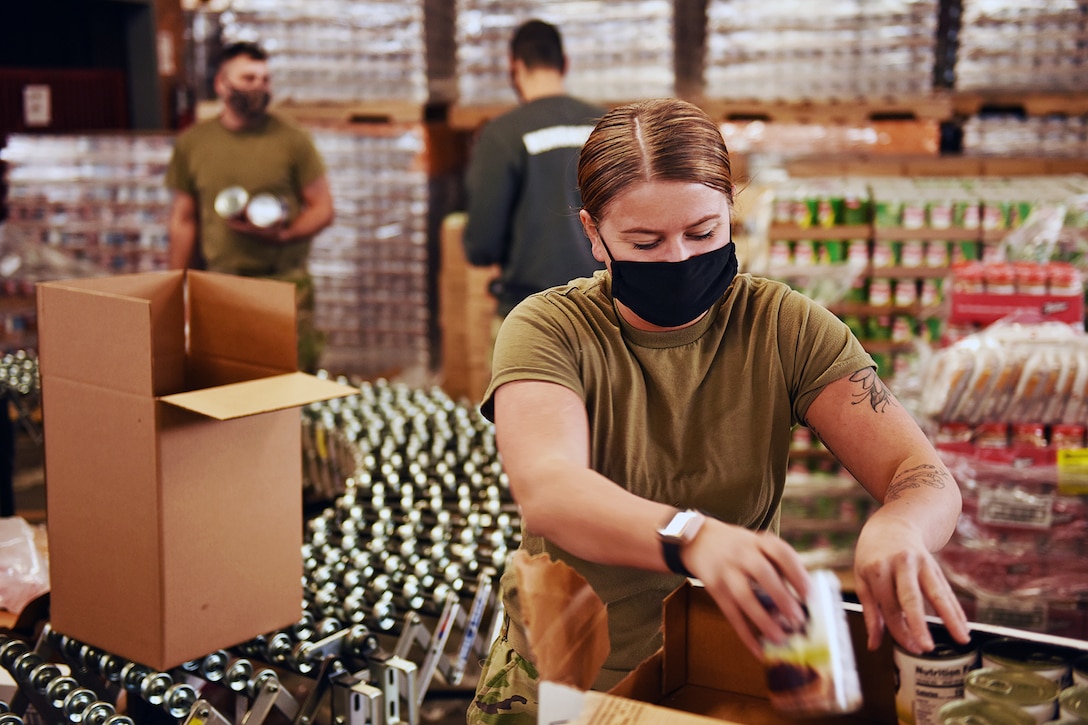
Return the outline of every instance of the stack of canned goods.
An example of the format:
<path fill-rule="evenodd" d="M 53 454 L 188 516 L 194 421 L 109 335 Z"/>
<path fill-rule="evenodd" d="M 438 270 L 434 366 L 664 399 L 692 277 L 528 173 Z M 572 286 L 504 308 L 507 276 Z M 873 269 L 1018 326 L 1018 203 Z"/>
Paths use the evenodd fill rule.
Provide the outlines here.
<path fill-rule="evenodd" d="M 1047 723 L 1078 723 L 1088 721 L 1088 650 L 1077 650 L 1009 637 L 994 637 L 978 645 L 973 643 L 966 646 L 940 641 L 934 650 L 923 655 L 911 655 L 896 647 L 895 654 L 897 677 L 896 709 L 900 725 L 1033 725 Z"/>
<path fill-rule="evenodd" d="M 390 631 L 400 625 L 400 615 L 411 611 L 436 615 L 449 595 L 475 597 L 481 575 L 501 570 L 520 537 L 520 520 L 495 446 L 494 427 L 475 410 L 452 400 L 442 391 L 382 381 L 357 383 L 359 394 L 306 407 L 304 434 L 309 488 L 335 497 L 334 503 L 308 522 L 304 554 L 304 580 L 307 610 L 317 618 L 332 617 L 345 622 L 364 623 L 378 631 Z"/>

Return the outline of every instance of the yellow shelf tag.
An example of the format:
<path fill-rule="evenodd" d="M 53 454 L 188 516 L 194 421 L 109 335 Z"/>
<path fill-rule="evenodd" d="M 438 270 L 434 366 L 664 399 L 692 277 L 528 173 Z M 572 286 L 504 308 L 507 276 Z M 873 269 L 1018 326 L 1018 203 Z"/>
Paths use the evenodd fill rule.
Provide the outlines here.
<path fill-rule="evenodd" d="M 1079 448 L 1075 449 L 1061 449 L 1057 450 L 1058 490 L 1059 494 L 1073 496 L 1088 495 L 1088 448 Z"/>

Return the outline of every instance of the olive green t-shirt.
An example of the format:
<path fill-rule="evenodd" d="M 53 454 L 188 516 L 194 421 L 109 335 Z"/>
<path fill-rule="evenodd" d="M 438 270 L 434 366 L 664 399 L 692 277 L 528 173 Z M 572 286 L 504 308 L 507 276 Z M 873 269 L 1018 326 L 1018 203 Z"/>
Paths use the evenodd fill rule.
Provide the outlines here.
<path fill-rule="evenodd" d="M 663 332 L 640 331 L 620 320 L 612 303 L 609 273 L 602 272 L 528 297 L 506 318 L 496 340 L 492 378 L 481 409 L 492 420 L 495 389 L 506 383 L 525 379 L 552 382 L 573 390 L 585 401 L 590 431 L 590 466 L 636 495 L 682 508 L 699 508 L 729 523 L 755 530 L 776 530 L 792 430 L 825 385 L 875 363 L 847 328 L 836 316 L 783 283 L 742 274 L 704 318 L 686 329 Z M 570 555 L 549 542 L 523 531 L 521 548 L 565 561 L 583 575 L 607 606 L 612 651 L 595 686 L 607 689 L 659 647 L 662 598 L 684 581 L 679 576 L 592 563 Z M 503 578 L 506 605 L 515 627 L 522 621 L 512 569 Z"/>
<path fill-rule="evenodd" d="M 269 114 L 258 126 L 238 131 L 228 130 L 217 118 L 202 121 L 179 135 L 166 176 L 166 186 L 192 195 L 196 201 L 198 218 L 198 242 L 209 270 L 251 276 L 282 275 L 305 270 L 312 239 L 301 239 L 285 245 L 274 245 L 231 230 L 214 209 L 215 198 L 225 187 L 240 186 L 252 196 L 264 192 L 276 194 L 286 201 L 289 220 L 299 213 L 303 188 L 325 174 L 324 164 L 308 133 L 274 114 Z"/>

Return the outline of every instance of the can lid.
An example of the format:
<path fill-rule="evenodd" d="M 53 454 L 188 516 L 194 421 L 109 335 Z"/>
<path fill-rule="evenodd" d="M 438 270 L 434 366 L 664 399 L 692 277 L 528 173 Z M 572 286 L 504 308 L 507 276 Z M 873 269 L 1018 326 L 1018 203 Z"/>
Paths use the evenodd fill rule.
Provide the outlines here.
<path fill-rule="evenodd" d="M 977 655 L 977 650 L 973 641 L 963 644 L 955 641 L 948 634 L 934 634 L 934 645 L 933 649 L 920 655 L 912 655 L 895 643 L 894 649 L 899 655 L 912 657 L 924 661 L 961 660 L 965 657 L 973 657 Z"/>
<path fill-rule="evenodd" d="M 1013 706 L 984 700 L 954 700 L 943 705 L 938 712 L 939 722 L 943 725 L 1034 725 L 1036 719 L 1026 712 Z"/>
<path fill-rule="evenodd" d="M 265 228 L 273 226 L 284 220 L 286 215 L 283 202 L 273 194 L 265 193 L 255 195 L 246 206 L 246 217 L 255 226 Z"/>
<path fill-rule="evenodd" d="M 230 186 L 220 191 L 216 196 L 214 202 L 214 208 L 217 214 L 224 218 L 237 216 L 244 210 L 249 199 L 248 193 L 243 187 L 237 186 Z"/>
<path fill-rule="evenodd" d="M 1007 703 L 1024 707 L 1056 701 L 1059 691 L 1058 684 L 1028 670 L 989 667 L 969 672 L 965 680 L 965 692 L 980 699 Z"/>
<path fill-rule="evenodd" d="M 985 643 L 982 647 L 984 657 L 1002 666 L 1034 670 L 1046 670 L 1069 668 L 1068 653 L 1057 649 L 1029 641 L 1006 637 L 1000 637 Z"/>
<path fill-rule="evenodd" d="M 1084 720 L 1088 720 L 1088 685 L 1078 685 L 1067 688 L 1061 692 L 1059 699 L 1059 703 L 1062 713 L 1074 716 Z"/>

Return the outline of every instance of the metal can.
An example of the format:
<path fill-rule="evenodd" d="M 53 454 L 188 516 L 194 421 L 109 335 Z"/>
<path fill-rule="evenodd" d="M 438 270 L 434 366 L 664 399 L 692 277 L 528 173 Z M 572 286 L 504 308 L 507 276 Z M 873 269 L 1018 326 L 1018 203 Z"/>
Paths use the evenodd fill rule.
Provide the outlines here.
<path fill-rule="evenodd" d="M 818 243 L 814 240 L 797 240 L 794 246 L 794 262 L 797 266 L 808 267 L 815 265 L 817 258 L 817 247 Z"/>
<path fill-rule="evenodd" d="M 1088 722 L 1088 685 L 1074 685 L 1063 690 L 1059 696 L 1059 712 L 1061 717 L 1074 718 L 1081 722 Z"/>
<path fill-rule="evenodd" d="M 1032 725 L 1036 722 L 1034 718 L 1019 708 L 999 703 L 982 700 L 957 700 L 944 704 L 939 711 L 937 722 L 941 725 Z"/>
<path fill-rule="evenodd" d="M 857 710 L 862 705 L 862 694 L 850 635 L 842 602 L 841 589 L 837 576 L 829 570 L 817 570 L 810 573 L 810 590 L 805 603 L 808 619 L 806 625 L 798 631 L 789 632 L 785 643 L 780 645 L 764 640 L 763 647 L 770 703 L 779 711 L 796 715 L 849 713 Z M 773 610 L 769 599 L 764 598 L 764 604 Z"/>
<path fill-rule="evenodd" d="M 939 714 L 943 705 L 963 698 L 966 674 L 975 667 L 978 658 L 977 649 L 973 644 L 961 645 L 949 639 L 936 641 L 934 649 L 920 655 L 911 654 L 896 645 L 893 652 L 896 693 L 895 698 L 898 721 L 901 725 L 939 725 L 943 722 Z"/>
<path fill-rule="evenodd" d="M 900 262 L 901 266 L 912 268 L 922 267 L 925 261 L 925 251 L 926 249 L 924 240 L 903 240 L 900 255 Z"/>
<path fill-rule="evenodd" d="M 1072 679 L 1074 684 L 1088 685 L 1088 653 L 1075 658 L 1072 664 Z"/>
<path fill-rule="evenodd" d="M 1027 670 L 1054 682 L 1060 689 L 1071 685 L 1071 670 L 1070 655 L 1066 651 L 1029 641 L 1007 637 L 999 637 L 984 643 L 981 648 L 981 667 Z M 1035 436 L 1042 437 L 1042 428 Z"/>
<path fill-rule="evenodd" d="M 249 198 L 248 192 L 240 186 L 232 186 L 224 189 L 217 194 L 214 201 L 214 209 L 219 216 L 225 219 L 235 219 L 240 218 L 244 215 Z"/>
<path fill-rule="evenodd" d="M 279 197 L 270 193 L 261 193 L 254 196 L 246 206 L 245 212 L 247 220 L 255 226 L 262 228 L 271 228 L 284 222 L 287 217 L 287 208 L 285 202 Z"/>
<path fill-rule="evenodd" d="M 1023 710 L 1033 717 L 1037 723 L 1044 723 L 1053 718 L 1057 710 L 1057 699 L 1060 688 L 1056 683 L 1030 671 L 1022 669 L 1006 669 L 990 667 L 985 667 L 968 673 L 965 682 L 965 699 L 986 700 L 1014 706 Z"/>

